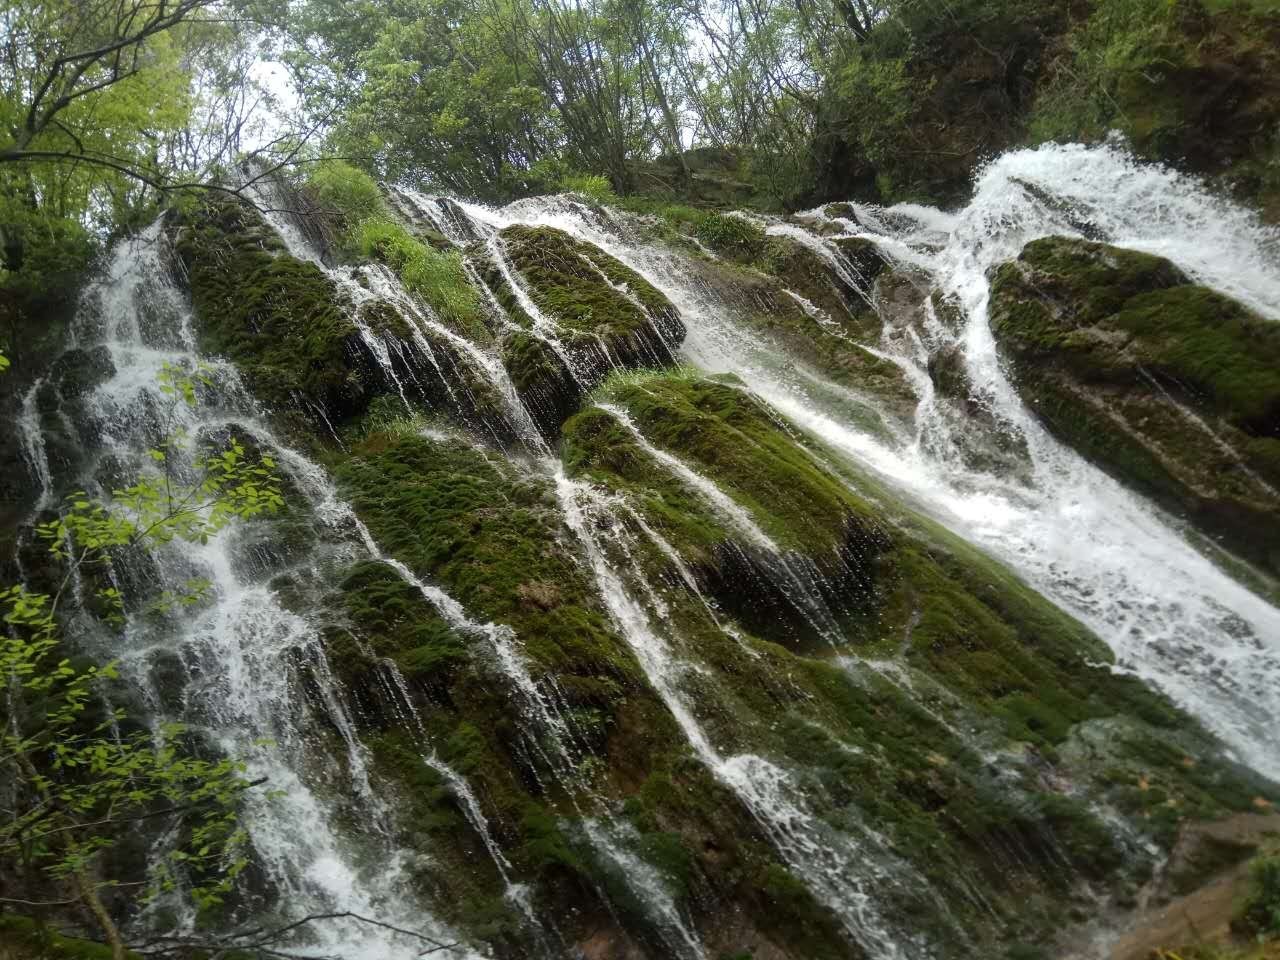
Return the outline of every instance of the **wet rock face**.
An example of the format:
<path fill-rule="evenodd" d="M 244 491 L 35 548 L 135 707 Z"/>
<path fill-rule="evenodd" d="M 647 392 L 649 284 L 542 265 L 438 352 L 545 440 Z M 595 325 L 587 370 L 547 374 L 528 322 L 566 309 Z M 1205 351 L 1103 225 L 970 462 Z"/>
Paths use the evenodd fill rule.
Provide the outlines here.
<path fill-rule="evenodd" d="M 242 204 L 212 203 L 178 226 L 175 246 L 186 270 L 203 350 L 235 361 L 250 390 L 283 416 L 297 416 L 325 432 L 362 413 L 375 398 L 389 394 L 407 404 L 429 408 L 453 406 L 465 422 L 503 440 L 510 434 L 500 409 L 501 403 L 449 344 L 416 332 L 391 302 L 370 299 L 355 310 L 347 293 L 316 264 L 294 258 L 256 212 Z"/>
<path fill-rule="evenodd" d="M 678 312 L 666 297 L 640 276 L 603 251 L 553 228 L 517 226 L 505 229 L 499 237 L 520 291 L 516 291 L 492 264 L 488 278 L 512 316 L 526 331 L 509 333 L 502 345 L 503 360 L 517 389 L 544 434 L 552 437 L 578 404 L 581 396 L 615 370 L 670 365 L 686 331 Z M 520 294 L 525 294 L 540 317 L 530 316 Z"/>
<path fill-rule="evenodd" d="M 1168 260 L 1081 240 L 1050 238 L 1029 243 L 1018 259 L 999 268 L 992 285 L 991 318 L 993 333 L 1013 367 L 1017 388 L 1050 431 L 1120 479 L 1135 486 L 1245 558 L 1280 571 L 1280 328 L 1229 298 L 1194 284 Z"/>

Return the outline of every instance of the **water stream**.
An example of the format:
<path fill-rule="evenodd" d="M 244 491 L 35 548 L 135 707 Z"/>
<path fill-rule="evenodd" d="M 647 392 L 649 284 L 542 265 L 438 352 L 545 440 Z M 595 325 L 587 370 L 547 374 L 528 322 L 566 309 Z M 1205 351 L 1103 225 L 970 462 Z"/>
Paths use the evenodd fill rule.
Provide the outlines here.
<path fill-rule="evenodd" d="M 710 373 L 728 373 L 837 456 L 1003 562 L 1108 642 L 1119 664 L 1169 693 L 1257 771 L 1280 778 L 1280 612 L 1198 552 L 1176 521 L 1051 438 L 1022 404 L 1000 361 L 988 323 L 989 271 L 1038 236 L 1081 234 L 1168 257 L 1192 276 L 1280 321 L 1280 234 L 1175 173 L 1135 164 L 1117 147 L 1051 146 L 1004 155 L 980 173 L 970 205 L 950 213 L 908 204 L 884 210 L 854 204 L 842 219 L 818 210 L 766 229 L 814 251 L 851 288 L 867 284 L 831 236 L 867 239 L 924 289 L 957 304 L 960 321 L 949 325 L 924 301 L 917 324 L 897 328 L 879 300 L 886 331 L 861 347 L 900 366 L 917 396 L 912 422 L 873 395 L 829 382 L 749 331 L 737 310 L 708 288 L 689 253 L 638 239 L 633 219 L 566 196 L 522 200 L 499 210 L 402 189 L 390 193 L 399 215 L 490 256 L 541 339 L 575 372 L 555 321 L 535 305 L 498 232 L 513 224 L 553 225 L 610 253 L 667 294 L 689 329 L 680 358 Z M 93 391 L 57 411 L 88 453 L 83 479 L 58 476 L 46 449 L 38 380 L 16 410 L 22 457 L 43 509 L 75 479 L 99 495 L 149 462 L 147 452 L 178 427 L 195 440 L 215 442 L 233 434 L 272 454 L 300 498 L 307 531 L 301 544 L 267 542 L 232 527 L 201 545 L 163 546 L 112 571 L 132 583 L 173 589 L 196 575 L 212 583 L 208 600 L 187 616 L 158 622 L 133 609 L 120 636 L 84 628 L 80 643 L 115 660 L 154 720 L 186 722 L 272 787 L 254 794 L 245 818 L 262 880 L 258 912 L 284 920 L 309 912 L 351 912 L 452 943 L 460 938 L 413 889 L 411 853 L 398 846 L 396 816 L 380 786 L 346 691 L 331 671 L 318 618 L 284 598 L 283 577 L 314 605 L 352 561 L 374 559 L 396 571 L 455 629 L 482 642 L 488 677 L 509 695 L 534 777 L 549 776 L 569 798 L 583 842 L 639 903 L 666 956 L 704 960 L 711 948 L 659 872 L 636 854 L 634 831 L 583 773 L 585 749 L 553 682 L 538 679 L 515 630 L 483 621 L 377 544 L 319 465 L 277 439 L 231 364 L 198 356 L 192 312 L 176 281 L 161 222 L 118 245 L 82 299 L 73 342 L 105 349 L 111 372 Z M 364 347 L 407 412 L 428 392 L 413 371 L 435 370 L 451 404 L 465 413 L 472 381 L 499 397 L 506 419 L 512 469 L 539 473 L 610 618 L 689 743 L 690 755 L 736 798 L 780 858 L 872 960 L 923 960 L 934 948 L 884 908 L 887 890 L 927 884 L 905 876 L 889 842 L 850 808 L 840 831 L 816 812 L 801 771 L 727 741 L 702 721 L 690 677 L 702 669 L 637 558 L 642 546 L 660 551 L 708 622 L 759 657 L 703 593 L 679 554 L 624 501 L 565 473 L 522 403 L 493 343 L 480 345 L 447 325 L 382 265 L 333 269 L 287 216 L 268 215 L 292 255 L 317 263 L 349 301 Z M 601 402 L 646 454 L 705 501 L 815 632 L 836 644 L 844 639 L 812 567 L 788 553 L 745 507 L 694 467 L 649 440 L 624 408 Z M 426 765 L 447 783 L 537 949 L 548 957 L 570 954 L 553 918 L 540 917 L 483 807 L 483 795 L 440 758 L 409 683 L 389 660 L 378 667 L 383 694 Z M 959 347 L 978 401 L 1028 454 L 1025 471 L 975 466 L 956 452 L 965 424 L 935 398 L 927 368 L 931 355 Z M 423 944 L 386 928 L 343 919 L 309 927 L 295 946 L 345 960 L 410 960 Z M 210 381 L 194 406 L 169 403 L 156 382 L 167 364 L 191 370 L 205 360 Z M 389 305 L 410 328 L 410 344 L 369 328 L 360 311 L 371 304 Z M 841 661 L 913 693 L 914 676 L 898 662 Z M 515 326 L 469 262 L 466 267 L 498 325 Z M 786 291 L 825 330 L 834 321 L 797 293 Z M 848 414 L 856 406 L 876 414 L 880 427 Z M 266 184 L 259 197 L 279 208 Z M 459 946 L 452 956 L 485 955 Z"/>
<path fill-rule="evenodd" d="M 854 463 L 888 482 L 956 532 L 1003 560 L 1032 585 L 1094 629 L 1115 651 L 1119 666 L 1156 684 L 1223 738 L 1243 761 L 1269 776 L 1280 776 L 1280 612 L 1223 571 L 1194 547 L 1171 518 L 1051 438 L 1023 405 L 1003 369 L 987 322 L 988 271 L 1039 236 L 1080 235 L 1168 257 L 1198 280 L 1280 320 L 1280 232 L 1260 224 L 1254 215 L 1214 196 L 1192 179 L 1135 161 L 1115 146 L 1053 145 L 1005 154 L 979 174 L 972 203 L 954 214 L 908 204 L 885 210 L 854 206 L 858 220 L 833 221 L 847 235 L 872 240 L 890 260 L 922 275 L 926 284 L 958 301 L 964 321 L 957 332 L 929 323 L 932 343 L 896 338 L 874 346 L 911 370 L 921 395 L 915 432 L 909 440 L 851 422 L 828 399 L 839 390 L 814 372 L 797 378 L 773 348 L 741 327 L 733 307 L 714 298 L 681 253 L 657 245 L 636 243 L 621 217 L 604 217 L 572 196 L 522 200 L 498 210 L 462 203 L 471 216 L 496 228 L 515 223 L 553 225 L 606 250 L 650 281 L 679 307 L 689 329 L 683 357 L 706 371 L 737 374 L 753 392 Z M 918 442 L 921 435 L 954 431 L 926 390 L 928 353 L 958 342 L 973 382 L 1000 420 L 1026 444 L 1032 462 L 1029 477 L 975 469 L 948 453 L 948 444 Z M 831 258 L 841 256 L 833 244 L 810 236 Z M 809 220 L 829 219 L 813 210 Z"/>

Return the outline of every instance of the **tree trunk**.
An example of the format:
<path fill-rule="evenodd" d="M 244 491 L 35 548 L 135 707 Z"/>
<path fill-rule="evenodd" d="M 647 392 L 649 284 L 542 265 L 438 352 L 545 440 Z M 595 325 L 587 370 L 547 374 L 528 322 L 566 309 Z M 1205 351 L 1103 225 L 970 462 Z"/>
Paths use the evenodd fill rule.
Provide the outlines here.
<path fill-rule="evenodd" d="M 126 949 L 118 928 L 110 916 L 85 870 L 81 868 L 76 870 L 74 877 L 78 894 L 94 917 L 112 951 L 112 960 L 126 960 Z"/>

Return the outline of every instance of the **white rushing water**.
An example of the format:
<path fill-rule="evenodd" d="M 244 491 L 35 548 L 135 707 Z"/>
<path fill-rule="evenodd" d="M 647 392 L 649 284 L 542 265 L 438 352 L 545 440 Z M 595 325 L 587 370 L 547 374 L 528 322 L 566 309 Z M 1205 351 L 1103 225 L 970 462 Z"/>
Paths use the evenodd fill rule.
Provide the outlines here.
<path fill-rule="evenodd" d="M 786 863 L 840 922 L 849 938 L 877 960 L 919 959 L 929 956 L 927 947 L 905 931 L 892 929 L 880 912 L 880 899 L 892 879 L 886 867 L 887 855 L 876 837 L 868 831 L 862 838 L 834 830 L 808 810 L 804 792 L 788 772 L 764 757 L 749 753 L 723 754 L 697 720 L 698 705 L 681 689 L 684 676 L 693 667 L 674 650 L 665 633 L 662 601 L 654 595 L 643 598 L 648 587 L 645 572 L 633 561 L 629 534 L 616 512 L 625 506 L 584 482 L 571 480 L 557 468 L 555 479 L 563 515 L 585 550 L 601 594 L 621 635 L 627 640 L 649 680 L 681 728 L 698 758 L 756 819 Z"/>
<path fill-rule="evenodd" d="M 1133 161 L 1119 146 L 1050 145 L 1007 154 L 979 173 L 972 203 L 954 214 L 908 204 L 885 210 L 854 206 L 858 221 L 837 221 L 847 234 L 873 240 L 891 260 L 920 273 L 930 285 L 958 301 L 964 322 L 956 332 L 935 321 L 925 324 L 929 342 L 874 344 L 909 370 L 922 395 L 914 437 L 909 442 L 850 421 L 826 400 L 834 391 L 814 389 L 817 374 L 794 375 L 773 350 L 736 325 L 733 309 L 712 297 L 682 254 L 632 242 L 621 221 L 565 196 L 519 201 L 499 211 L 463 203 L 470 215 L 495 227 L 521 223 L 551 225 L 598 245 L 643 275 L 679 307 L 689 329 L 685 358 L 711 372 L 733 372 L 761 397 L 856 464 L 880 476 L 967 539 L 1004 561 L 1031 584 L 1095 630 L 1115 651 L 1119 666 L 1155 683 L 1222 737 L 1240 759 L 1269 776 L 1280 776 L 1280 613 L 1191 547 L 1170 518 L 1051 438 L 1022 404 L 1001 365 L 987 320 L 988 270 L 1017 255 L 1029 240 L 1048 235 L 1077 235 L 1086 223 L 1091 237 L 1168 257 L 1195 278 L 1280 321 L 1280 234 L 1185 176 Z M 1027 478 L 974 470 L 920 436 L 953 430 L 925 386 L 927 353 L 958 342 L 976 390 L 1028 448 L 1032 467 Z M 839 255 L 824 243 L 825 257 Z"/>
<path fill-rule="evenodd" d="M 283 923 L 309 913 L 357 914 L 450 944 L 458 940 L 411 891 L 406 854 L 391 841 L 390 812 L 372 786 L 367 758 L 340 686 L 330 674 L 320 629 L 286 607 L 247 554 L 234 526 L 201 543 L 155 548 L 149 560 L 159 584 L 176 589 L 194 575 L 209 581 L 208 597 L 193 613 L 158 625 L 143 612 L 131 616 L 124 631 L 103 653 L 120 661 L 122 673 L 152 705 L 154 723 L 182 721 L 246 764 L 248 778 L 268 785 L 249 794 L 245 822 L 274 916 Z M 167 400 L 157 379 L 166 363 L 191 371 L 197 363 L 189 309 L 173 282 L 159 225 L 117 245 L 103 277 L 86 290 L 77 333 L 81 342 L 102 342 L 110 355 L 115 372 L 87 397 L 80 412 L 86 447 L 127 474 L 145 470 L 148 449 L 180 428 L 193 441 L 221 436 L 229 429 L 295 467 L 289 472 L 304 500 L 294 508 L 314 514 L 316 542 L 352 559 L 364 551 L 336 522 L 344 519 L 319 469 L 280 445 L 260 421 L 233 368 L 218 361 L 205 368 L 211 383 L 194 406 Z M 353 960 L 408 960 L 425 950 L 425 941 L 352 918 L 309 923 L 284 945 Z M 304 580 L 326 576 L 322 547 L 290 565 L 278 557 L 267 562 L 268 572 L 285 569 Z M 340 836 L 333 823 L 342 818 L 335 795 L 362 807 L 361 828 Z M 477 956 L 472 950 L 457 948 L 454 955 Z"/>

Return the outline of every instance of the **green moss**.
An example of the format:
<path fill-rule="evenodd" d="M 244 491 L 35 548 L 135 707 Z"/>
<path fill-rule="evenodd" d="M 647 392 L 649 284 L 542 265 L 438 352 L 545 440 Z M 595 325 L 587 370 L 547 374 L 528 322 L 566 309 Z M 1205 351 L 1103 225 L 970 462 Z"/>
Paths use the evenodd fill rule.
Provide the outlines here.
<path fill-rule="evenodd" d="M 332 665 L 340 674 L 356 680 L 363 671 L 376 668 L 377 661 L 391 658 L 408 679 L 429 684 L 447 682 L 451 673 L 467 661 L 469 641 L 448 625 L 414 586 L 408 583 L 391 567 L 379 561 L 362 561 L 353 566 L 341 584 L 339 596 L 343 611 L 360 638 L 359 642 L 341 634 L 331 640 L 327 647 Z"/>
<path fill-rule="evenodd" d="M 1247 559 L 1280 570 L 1280 505 L 1273 488 L 1280 479 L 1280 461 L 1275 452 L 1275 434 L 1280 428 L 1280 329 L 1231 299 L 1192 283 L 1166 259 L 1077 240 L 1050 238 L 1030 243 L 1018 259 L 999 268 L 992 286 L 992 331 L 1013 362 L 1019 389 L 1052 431 L 1104 468 L 1190 518 L 1204 533 L 1220 538 Z M 1200 426 L 1189 421 L 1188 412 L 1201 420 Z"/>
<path fill-rule="evenodd" d="M 758 266 L 744 266 L 725 261 L 696 263 L 697 275 L 731 311 L 735 322 L 779 348 L 782 353 L 821 375 L 806 386 L 822 392 L 824 401 L 862 429 L 887 436 L 886 418 L 908 422 L 919 399 L 900 367 L 863 347 L 879 339 L 881 320 L 855 290 L 834 284 L 828 267 L 806 248 L 801 248 L 793 267 L 777 266 L 777 277 Z M 802 295 L 825 311 L 826 317 L 814 317 L 787 292 L 787 288 Z"/>
<path fill-rule="evenodd" d="M 566 330 L 584 333 L 611 342 L 631 337 L 654 324 L 664 327 L 678 321 L 674 308 L 662 294 L 638 274 L 594 246 L 576 240 L 566 233 L 549 227 L 512 226 L 502 231 L 501 236 L 512 262 L 522 277 L 535 304 Z"/>
<path fill-rule="evenodd" d="M 521 397 L 544 436 L 555 438 L 564 420 L 576 409 L 582 394 L 615 369 L 670 365 L 675 347 L 684 336 L 685 328 L 674 306 L 647 281 L 608 254 L 553 228 L 514 226 L 500 234 L 507 253 L 533 305 L 555 325 L 554 330 L 509 333 L 503 340 L 503 360 Z M 515 321 L 531 329 L 532 323 L 496 265 L 489 263 L 485 278 Z"/>
<path fill-rule="evenodd" d="M 470 283 L 463 267 L 462 254 L 455 250 L 438 250 L 412 235 L 402 224 L 384 217 L 370 217 L 356 225 L 353 246 L 360 254 L 383 262 L 396 272 L 407 289 L 422 298 L 442 321 L 459 333 L 477 342 L 485 342 L 493 338 L 485 323 L 478 292 Z"/>
<path fill-rule="evenodd" d="M 509 624 L 521 638 L 524 650 L 540 671 L 555 670 L 570 697 L 579 692 L 588 703 L 596 699 L 597 690 L 636 684 L 639 669 L 610 627 L 595 595 L 593 582 L 577 562 L 561 525 L 549 479 L 523 472 L 463 442 L 379 434 L 371 436 L 337 472 L 339 483 L 381 546 L 423 576 L 443 584 L 476 618 Z"/>
<path fill-rule="evenodd" d="M 773 863 L 765 866 L 756 879 L 769 906 L 787 920 L 788 941 L 795 947 L 804 951 L 804 955 L 818 960 L 845 956 L 841 943 L 844 938 L 826 910 L 815 900 L 809 888 L 790 871 L 780 864 Z"/>
<path fill-rule="evenodd" d="M 233 360 L 257 397 L 282 411 L 295 407 L 300 398 L 319 406 L 336 421 L 360 407 L 367 389 L 350 360 L 350 342 L 359 335 L 344 302 L 330 279 L 314 264 L 292 258 L 257 212 L 240 203 L 213 199 L 181 225 L 176 246 L 188 273 L 203 351 Z"/>
<path fill-rule="evenodd" d="M 1249 931 L 1260 937 L 1280 937 L 1280 850 L 1273 846 L 1250 862 L 1247 892 L 1233 925 Z"/>
<path fill-rule="evenodd" d="M 1274 324 L 1250 312 L 1237 302 L 1204 287 L 1194 286 L 1166 260 L 1146 254 L 1080 241 L 1048 238 L 1030 243 L 1017 260 L 1000 268 L 993 286 L 993 299 L 1017 298 L 1008 315 L 1000 314 L 996 332 L 1023 353 L 1051 354 L 1095 381 L 1130 376 L 1136 364 L 1168 383 L 1196 405 L 1243 427 L 1274 428 L 1280 415 L 1280 333 Z M 1088 327 L 1127 334 L 1124 357 L 1114 356 L 1113 344 L 1085 334 Z"/>
<path fill-rule="evenodd" d="M 643 380 L 610 380 L 599 396 L 626 409 L 647 440 L 717 482 L 721 489 L 749 511 L 761 528 L 781 546 L 814 554 L 837 549 L 846 539 L 851 523 L 871 523 L 871 511 L 828 475 L 778 425 L 774 414 L 734 383 L 684 376 L 655 376 Z M 629 430 L 609 427 L 599 411 L 588 410 L 565 427 L 565 466 L 604 482 L 615 476 L 623 489 L 651 477 L 657 502 L 675 495 L 669 469 L 653 462 L 639 464 L 640 454 Z M 683 524 L 672 514 L 685 508 L 679 505 L 668 512 L 670 530 L 683 525 L 694 543 L 700 535 L 687 519 Z M 718 534 L 722 521 L 703 531 L 703 541 Z"/>
<path fill-rule="evenodd" d="M 895 503 L 893 496 L 863 476 L 855 480 L 867 497 L 852 495 L 771 412 L 733 385 L 681 373 L 616 376 L 599 393 L 627 410 L 650 440 L 710 477 L 767 527 L 772 511 L 787 511 L 781 529 L 817 531 L 797 548 L 838 537 L 841 512 L 878 529 L 876 550 L 862 558 L 872 585 L 858 619 L 845 622 L 852 651 L 894 660 L 907 679 L 898 684 L 854 661 L 835 663 L 752 639 L 737 643 L 667 592 L 667 616 L 702 663 L 721 679 L 687 681 L 704 728 L 717 743 L 740 743 L 765 756 L 788 757 L 788 769 L 805 771 L 805 794 L 819 816 L 842 829 L 868 822 L 952 905 L 965 903 L 965 885 L 981 883 L 993 902 L 1028 925 L 1056 923 L 1057 904 L 1078 874 L 1115 884 L 1147 865 L 1124 857 L 1091 804 L 1123 804 L 1141 776 L 1160 784 L 1132 811 L 1158 840 L 1168 844 L 1181 817 L 1215 817 L 1250 803 L 1257 786 L 1214 759 L 1214 743 L 1159 695 L 1105 667 L 1112 655 L 1098 639 L 991 560 Z M 715 550 L 716 539 L 730 535 L 721 517 L 656 460 L 605 410 L 589 408 L 566 425 L 563 454 L 567 468 L 619 493 L 692 562 Z M 1013 781 L 994 778 L 974 741 L 1064 766 L 1086 794 L 1075 800 L 1047 792 L 1030 762 Z M 1112 740 L 1113 755 L 1125 773 L 1112 780 L 1101 762 L 1080 762 L 1077 732 L 1125 716 L 1132 734 Z M 670 779 L 651 776 L 641 793 L 639 812 L 673 807 Z M 650 582 L 660 580 L 665 559 L 639 539 L 627 556 L 646 565 Z M 933 916 L 896 893 L 889 898 L 904 915 Z M 1032 903 L 1019 890 L 1029 877 L 1037 887 Z M 1161 741 L 1178 745 L 1162 754 L 1150 746 Z"/>
<path fill-rule="evenodd" d="M 540 870 L 560 868 L 589 877 L 590 871 L 585 861 L 564 832 L 557 818 L 545 808 L 536 804 L 528 804 L 520 821 L 525 840 L 520 852 L 521 860 Z"/>
<path fill-rule="evenodd" d="M 7 952 L 12 951 L 13 960 L 110 960 L 113 950 L 106 944 L 82 938 L 64 936 L 28 918 L 9 914 L 0 914 L 0 940 Z M 125 956 L 130 960 L 138 960 L 138 955 L 128 951 Z"/>

